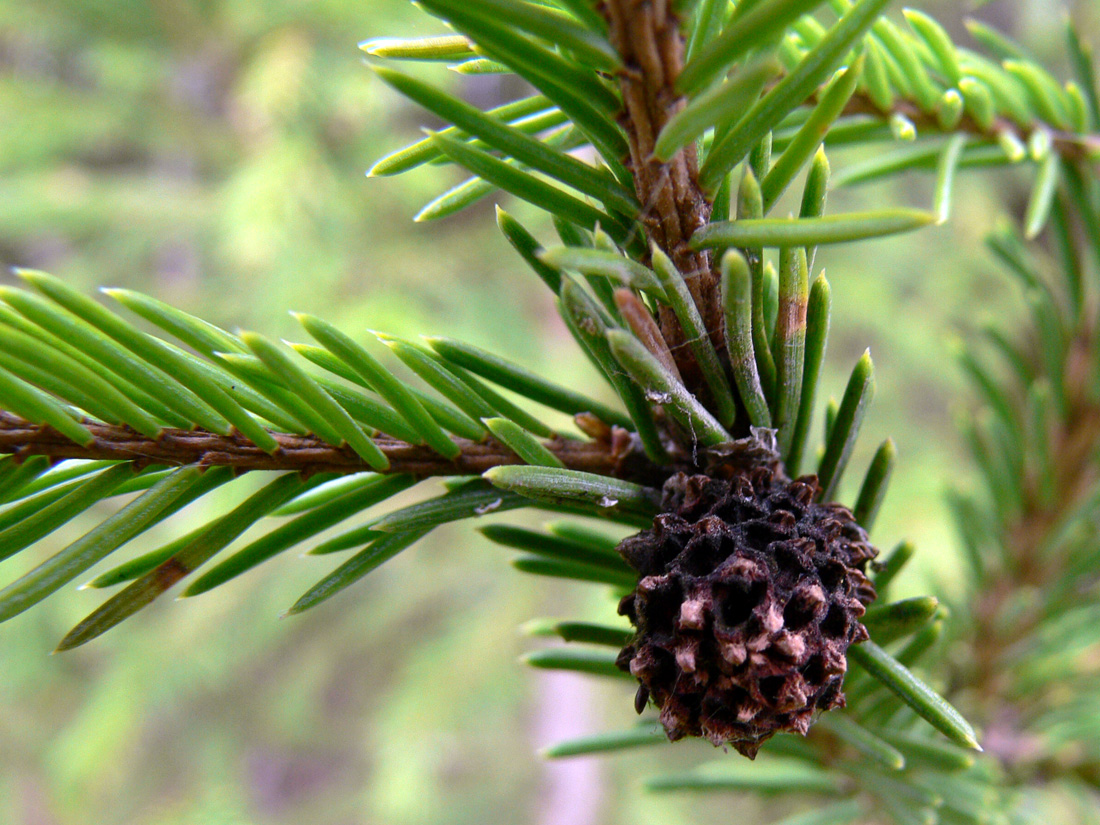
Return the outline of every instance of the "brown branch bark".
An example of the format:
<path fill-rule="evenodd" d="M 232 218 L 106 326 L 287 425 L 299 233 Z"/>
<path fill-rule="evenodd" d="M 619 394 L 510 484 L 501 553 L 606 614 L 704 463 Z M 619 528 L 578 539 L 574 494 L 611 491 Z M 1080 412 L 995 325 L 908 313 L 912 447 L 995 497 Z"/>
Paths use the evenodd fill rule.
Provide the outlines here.
<path fill-rule="evenodd" d="M 684 107 L 686 99 L 675 90 L 675 82 L 682 70 L 684 49 L 679 20 L 667 0 L 604 0 L 601 9 L 609 24 L 609 40 L 621 56 L 624 67 L 617 76 L 624 106 L 619 120 L 628 137 L 630 156 L 625 161 L 633 176 L 648 239 L 666 253 L 682 273 L 693 298 L 720 351 L 724 351 L 717 273 L 713 271 L 709 253 L 692 251 L 687 245 L 693 233 L 708 222 L 711 207 L 698 184 L 698 167 L 694 144 L 688 145 L 667 162 L 658 161 L 653 152 L 658 135 L 668 120 Z M 689 389 L 705 394 L 705 385 L 684 340 L 678 321 L 668 307 L 660 308 L 659 325 Z"/>
<path fill-rule="evenodd" d="M 865 92 L 856 91 L 850 98 L 843 112 L 844 116 L 867 114 L 887 119 L 891 114 L 899 114 L 910 120 L 921 133 L 946 132 L 933 114 L 925 111 L 911 101 L 900 99 L 896 100 L 888 112 L 878 107 Z M 1100 151 L 1100 135 L 1077 135 L 1043 126 L 1049 133 L 1054 150 L 1066 161 L 1095 161 Z M 951 133 L 962 132 L 994 141 L 1001 132 L 1012 133 L 1025 145 L 1036 130 L 1036 126 L 1025 127 L 1005 117 L 996 117 L 989 128 L 983 128 L 968 114 L 964 114 Z"/>
<path fill-rule="evenodd" d="M 274 433 L 281 447 L 269 455 L 237 433 L 223 436 L 202 430 L 165 429 L 159 438 L 151 439 L 127 427 L 84 420 L 84 424 L 96 437 L 87 448 L 71 441 L 51 428 L 39 426 L 0 410 L 0 454 L 12 454 L 19 458 L 41 455 L 54 459 L 130 460 L 140 464 L 228 466 L 240 471 L 295 471 L 307 476 L 321 472 L 354 473 L 371 469 L 349 446 L 334 447 L 315 437 Z M 387 473 L 403 473 L 421 477 L 455 475 L 478 475 L 495 466 L 524 462 L 503 444 L 491 439 L 484 442 L 456 439 L 463 452 L 453 461 L 443 458 L 426 446 L 412 444 L 382 435 L 374 440 L 391 463 Z M 557 437 L 545 444 L 568 469 L 641 480 L 650 474 L 627 440 L 612 438 L 608 440 L 576 441 Z"/>

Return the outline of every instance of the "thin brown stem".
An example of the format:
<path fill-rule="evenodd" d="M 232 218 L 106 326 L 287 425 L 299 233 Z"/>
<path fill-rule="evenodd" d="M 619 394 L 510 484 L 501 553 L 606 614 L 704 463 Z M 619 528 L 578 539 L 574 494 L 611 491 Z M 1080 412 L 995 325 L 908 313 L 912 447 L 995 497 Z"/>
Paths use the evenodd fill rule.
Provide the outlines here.
<path fill-rule="evenodd" d="M 895 114 L 901 115 L 911 121 L 920 133 L 963 133 L 994 141 L 1001 133 L 1010 133 L 1026 144 L 1035 131 L 1045 128 L 1051 139 L 1051 146 L 1067 161 L 1084 161 L 1095 160 L 1100 152 L 1100 135 L 1079 135 L 1058 130 L 1038 123 L 1025 127 L 1005 117 L 996 117 L 988 128 L 981 126 L 968 114 L 964 114 L 958 123 L 950 130 L 946 130 L 941 126 L 934 113 L 926 112 L 909 100 L 897 99 L 887 112 L 878 107 L 866 93 L 856 91 L 849 100 L 843 112 L 845 116 L 867 114 L 885 118 Z"/>
<path fill-rule="evenodd" d="M 626 161 L 633 176 L 638 197 L 643 206 L 642 221 L 649 239 L 667 254 L 681 272 L 707 326 L 720 345 L 721 317 L 717 274 L 713 271 L 709 254 L 691 250 L 687 245 L 693 233 L 708 222 L 711 208 L 698 183 L 698 166 L 694 145 L 689 144 L 666 163 L 653 156 L 657 138 L 667 121 L 684 107 L 686 100 L 673 88 L 683 66 L 684 43 L 679 20 L 666 0 L 604 0 L 601 9 L 609 24 L 609 39 L 621 56 L 624 67 L 618 77 L 624 107 L 619 119 L 628 137 L 630 156 Z M 669 308 L 662 306 L 658 320 L 662 331 L 690 388 L 695 389 L 703 385 L 689 350 L 684 345 L 684 336 L 677 320 Z"/>
<path fill-rule="evenodd" d="M 315 437 L 272 433 L 281 446 L 269 455 L 237 433 L 224 436 L 201 430 L 165 429 L 157 439 L 149 438 L 127 427 L 84 420 L 84 424 L 96 438 L 89 446 L 78 445 L 51 428 L 39 426 L 0 410 L 0 451 L 21 458 L 39 455 L 55 459 L 129 460 L 140 464 L 227 466 L 239 471 L 296 471 L 306 476 L 322 472 L 353 473 L 371 469 L 349 446 L 332 446 Z M 505 446 L 490 438 L 484 442 L 456 439 L 462 453 L 454 460 L 445 459 L 426 446 L 412 444 L 382 435 L 374 440 L 391 464 L 386 472 L 410 474 L 419 477 L 455 475 L 478 475 L 496 466 L 524 462 Z M 556 437 L 545 444 L 569 469 L 640 480 L 648 473 L 626 440 L 613 438 L 607 440 L 579 441 Z"/>

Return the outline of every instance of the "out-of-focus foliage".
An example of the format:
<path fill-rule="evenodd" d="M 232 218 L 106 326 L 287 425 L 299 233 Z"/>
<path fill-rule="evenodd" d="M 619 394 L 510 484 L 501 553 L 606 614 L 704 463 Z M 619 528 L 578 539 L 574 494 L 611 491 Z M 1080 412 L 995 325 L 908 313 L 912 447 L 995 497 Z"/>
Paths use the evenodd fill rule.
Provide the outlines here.
<path fill-rule="evenodd" d="M 222 324 L 279 330 L 287 307 L 321 313 L 347 329 L 370 327 L 461 336 L 563 377 L 587 368 L 539 293 L 518 291 L 517 262 L 480 209 L 429 227 L 410 225 L 408 216 L 439 189 L 437 174 L 381 182 L 361 178 L 370 161 L 433 123 L 371 78 L 359 64 L 354 41 L 375 34 L 415 32 L 425 19 L 402 3 L 95 3 L 8 0 L 0 9 L 0 251 L 4 263 L 49 269 L 81 287 L 105 281 L 144 289 Z M 315 574 L 273 570 L 193 605 L 130 626 L 91 649 L 47 662 L 39 655 L 96 600 L 60 603 L 3 627 L 5 679 L 0 684 L 0 821 L 20 823 L 333 822 L 688 821 L 681 799 L 638 799 L 630 772 L 638 757 L 613 765 L 540 766 L 528 746 L 603 727 L 575 717 L 598 706 L 605 721 L 626 720 L 626 708 L 604 710 L 595 688 L 563 675 L 536 681 L 510 663 L 518 622 L 578 598 L 567 588 L 519 581 L 486 542 L 437 540 L 394 562 L 360 590 L 357 605 L 281 624 L 269 621 Z M 950 430 L 942 332 L 952 317 L 968 316 L 991 282 L 967 249 L 997 210 L 1027 193 L 1005 177 L 967 185 L 953 228 L 922 234 L 915 247 L 895 242 L 822 254 L 833 282 L 836 318 L 824 384 L 841 394 L 844 367 L 871 340 L 883 391 L 865 448 L 895 434 L 904 463 L 877 528 L 884 538 L 916 534 L 927 569 L 946 579 L 948 535 L 938 498 L 943 482 L 968 470 Z M 1022 19 L 995 22 L 1042 45 L 1043 4 L 1003 4 L 982 11 L 993 19 L 1011 5 Z M 483 107 L 502 97 L 493 76 L 455 80 L 455 88 Z M 852 208 L 896 196 L 881 188 L 836 198 Z M 693 808 L 689 821 L 701 821 L 724 806 L 719 798 Z M 54 549 L 76 532 L 52 537 Z M 501 313 L 502 301 L 525 308 Z"/>
<path fill-rule="evenodd" d="M 441 228 L 409 227 L 409 206 L 424 195 L 422 178 L 399 188 L 366 183 L 362 173 L 399 133 L 414 133 L 422 120 L 364 72 L 354 45 L 361 35 L 386 27 L 422 28 L 416 12 L 399 2 L 361 4 L 334 2 L 300 8 L 290 4 L 16 2 L 0 8 L 0 102 L 5 114 L 0 130 L 3 209 L 0 213 L 0 260 L 62 273 L 73 285 L 146 285 L 162 299 L 204 309 L 217 322 L 246 325 L 282 316 L 287 308 L 365 307 L 369 291 L 371 318 L 384 317 L 401 332 L 408 322 L 423 330 L 439 309 L 468 329 L 489 310 L 480 298 L 504 280 L 498 268 L 482 268 L 485 224 L 472 216 Z M 462 307 L 448 300 L 449 289 L 466 271 L 482 269 Z M 496 79 L 469 81 L 471 93 L 490 102 L 501 94 Z M 429 235 L 447 254 L 412 257 Z M 408 290 L 418 290 L 423 300 L 407 301 Z"/>

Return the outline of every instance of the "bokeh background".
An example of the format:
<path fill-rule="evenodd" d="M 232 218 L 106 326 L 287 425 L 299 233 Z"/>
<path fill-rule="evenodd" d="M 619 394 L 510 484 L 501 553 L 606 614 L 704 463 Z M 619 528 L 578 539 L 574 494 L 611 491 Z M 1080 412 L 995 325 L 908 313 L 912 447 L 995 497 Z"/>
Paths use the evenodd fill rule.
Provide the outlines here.
<path fill-rule="evenodd" d="M 159 604 L 86 648 L 54 658 L 45 655 L 69 627 L 99 603 L 102 593 L 70 590 L 0 628 L 0 822 L 18 825 L 151 825 L 500 823 L 677 825 L 760 813 L 740 800 L 640 796 L 638 778 L 660 767 L 705 756 L 709 747 L 689 743 L 604 762 L 543 763 L 536 748 L 566 736 L 628 724 L 633 715 L 628 687 L 524 670 L 515 657 L 534 644 L 517 630 L 529 618 L 607 611 L 607 596 L 574 586 L 532 579 L 510 569 L 506 553 L 464 526 L 440 531 L 344 594 L 305 616 L 278 622 L 279 614 L 333 562 L 288 554 L 199 599 Z M 422 225 L 410 220 L 421 205 L 462 178 L 454 169 L 432 169 L 395 179 L 365 179 L 371 160 L 412 140 L 433 120 L 376 82 L 358 58 L 355 42 L 371 36 L 437 33 L 431 21 L 403 0 L 3 0 L 0 4 L 0 263 L 46 269 L 85 289 L 106 285 L 137 288 L 220 324 L 300 337 L 285 310 L 315 312 L 367 341 L 370 329 L 461 337 L 579 386 L 595 386 L 594 375 L 555 315 L 551 297 L 495 231 L 491 198 L 455 217 Z M 953 337 L 969 335 L 989 314 L 1017 312 L 1018 296 L 981 253 L 981 238 L 999 216 L 1019 213 L 1026 198 L 1026 176 L 1015 172 L 965 173 L 951 224 L 910 237 L 821 251 L 835 300 L 825 391 L 841 395 L 847 371 L 867 345 L 875 357 L 879 392 L 854 469 L 887 434 L 896 439 L 902 461 L 876 528 L 877 544 L 913 537 L 921 550 L 909 590 L 937 592 L 952 587 L 953 539 L 941 499 L 945 487 L 968 479 L 952 420 L 967 413 L 962 381 L 950 358 Z M 1057 69 L 1064 3 L 1006 0 L 979 5 L 923 0 L 963 44 L 970 43 L 961 22 L 970 13 L 1013 34 Z M 918 177 L 831 195 L 833 209 L 901 202 L 928 206 L 931 181 Z M 517 91 L 509 80 L 450 76 L 454 88 L 480 105 L 492 105 Z M 56 548 L 63 534 L 0 567 L 5 582 Z M 1096 40 L 1098 5 L 1084 0 L 1069 9 Z M 184 518 L 134 543 L 149 547 L 184 530 Z M 549 226 L 520 203 L 508 207 L 550 239 Z"/>

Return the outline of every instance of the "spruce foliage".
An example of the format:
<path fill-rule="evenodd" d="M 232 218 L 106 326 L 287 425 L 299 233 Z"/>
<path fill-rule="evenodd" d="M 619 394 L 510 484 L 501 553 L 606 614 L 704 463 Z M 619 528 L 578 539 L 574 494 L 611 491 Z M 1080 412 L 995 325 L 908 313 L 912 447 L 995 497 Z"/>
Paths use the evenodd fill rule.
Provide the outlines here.
<path fill-rule="evenodd" d="M 724 754 L 679 774 L 654 771 L 645 788 L 654 793 L 737 790 L 789 795 L 807 808 L 788 822 L 1025 822 L 1044 794 L 1079 795 L 1087 809 L 1100 782 L 1100 670 L 1096 667 L 1097 473 L 1100 409 L 1096 275 L 1100 268 L 1100 216 L 1094 171 L 1100 148 L 1100 106 L 1091 56 L 1070 24 L 1066 43 L 1074 78 L 1063 83 L 999 33 L 975 26 L 980 52 L 957 46 L 936 21 L 915 9 L 887 18 L 887 0 L 710 0 L 640 3 L 629 0 L 420 0 L 450 35 L 369 40 L 361 47 L 375 76 L 447 124 L 377 161 L 369 174 L 388 177 L 426 165 L 457 165 L 471 176 L 423 205 L 416 220 L 438 220 L 496 194 L 524 201 L 553 217 L 559 238 L 542 241 L 500 206 L 497 223 L 522 264 L 552 291 L 567 328 L 614 392 L 614 405 L 460 341 L 341 331 L 317 317 L 296 314 L 301 340 L 281 342 L 251 331 L 230 332 L 133 290 L 107 290 L 99 301 L 42 272 L 18 271 L 24 286 L 0 289 L 0 558 L 12 557 L 104 501 L 119 501 L 102 522 L 0 591 L 0 622 L 77 582 L 116 591 L 60 641 L 59 651 L 86 644 L 174 588 L 196 597 L 297 546 L 342 558 L 288 609 L 297 614 L 337 595 L 441 525 L 493 516 L 483 535 L 516 552 L 515 568 L 628 594 L 641 584 L 601 522 L 623 533 L 647 530 L 662 511 L 662 487 L 677 473 L 766 465 L 787 479 L 813 472 L 809 495 L 832 509 L 844 474 L 864 476 L 849 516 L 860 533 L 871 530 L 896 462 L 893 441 L 884 441 L 866 468 L 849 465 L 876 388 L 870 353 L 857 360 L 819 442 L 811 434 L 830 325 L 831 285 L 815 267 L 818 247 L 911 232 L 950 219 L 953 192 L 971 167 L 1027 166 L 1033 184 L 1020 227 L 1007 225 L 988 240 L 991 253 L 1025 296 L 1027 317 L 983 330 L 958 355 L 980 406 L 963 427 L 979 474 L 974 487 L 950 493 L 967 565 L 966 585 L 937 597 L 890 598 L 914 547 L 903 542 L 869 567 L 878 598 L 860 619 L 871 638 L 847 649 L 844 708 L 821 713 L 806 737 L 779 732 L 753 764 Z M 610 611 L 605 623 L 539 618 L 527 630 L 565 643 L 528 654 L 527 664 L 619 680 L 632 679 L 615 663 L 634 631 Z M 934 175 L 934 201 L 828 214 L 826 192 L 911 171 Z M 485 112 L 402 67 L 411 60 L 461 72 L 517 75 L 528 89 L 515 100 Z M 264 482 L 233 506 L 162 547 L 139 547 L 142 535 L 187 505 L 248 473 Z M 649 714 L 638 727 L 598 733 L 550 747 L 551 759 L 659 745 L 665 739 Z M 494 517 L 527 507 L 555 514 L 544 531 L 511 525 Z M 826 151 L 851 144 L 878 147 L 867 161 L 833 169 Z M 444 477 L 444 492 L 398 507 L 390 501 L 430 477 Z M 791 187 L 801 187 L 798 215 L 778 214 L 777 203 Z M 575 417 L 576 429 L 560 430 L 544 422 L 546 408 Z M 975 655 L 943 663 L 943 645 L 952 641 Z M 415 385 L 397 377 L 396 363 L 418 376 Z M 267 529 L 243 546 L 236 539 L 257 526 Z"/>

